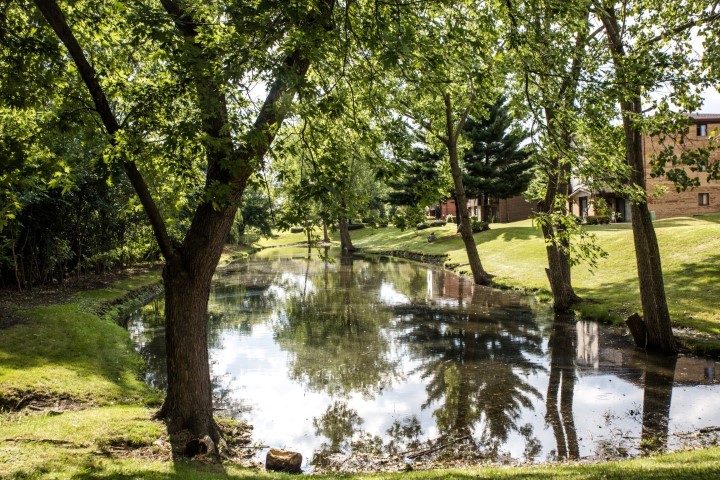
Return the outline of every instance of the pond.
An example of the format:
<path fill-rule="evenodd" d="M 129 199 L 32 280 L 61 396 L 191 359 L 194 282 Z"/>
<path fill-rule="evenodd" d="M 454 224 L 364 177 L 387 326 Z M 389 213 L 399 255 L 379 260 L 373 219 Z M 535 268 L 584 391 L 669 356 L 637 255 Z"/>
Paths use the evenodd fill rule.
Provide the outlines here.
<path fill-rule="evenodd" d="M 421 468 L 431 464 L 457 465 L 466 462 L 534 463 L 570 459 L 601 459 L 716 442 L 720 423 L 718 364 L 714 361 L 682 356 L 675 359 L 656 358 L 632 347 L 631 340 L 619 331 L 588 322 L 554 316 L 548 306 L 524 295 L 480 287 L 441 268 L 382 257 L 307 259 L 305 251 L 264 251 L 217 273 L 210 299 L 210 355 L 216 406 L 222 414 L 245 420 L 254 426 L 254 440 L 259 444 L 302 452 L 306 471 Z M 136 346 L 148 363 L 147 382 L 165 388 L 164 343 L 160 304 L 146 307 L 128 325 Z"/>

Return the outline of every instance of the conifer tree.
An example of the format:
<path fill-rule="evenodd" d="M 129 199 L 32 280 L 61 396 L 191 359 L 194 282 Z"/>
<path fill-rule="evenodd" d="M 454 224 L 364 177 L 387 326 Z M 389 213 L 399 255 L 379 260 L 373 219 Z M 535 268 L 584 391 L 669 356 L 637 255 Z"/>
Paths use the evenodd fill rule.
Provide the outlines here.
<path fill-rule="evenodd" d="M 529 148 L 522 145 L 528 137 L 527 133 L 517 126 L 504 97 L 500 96 L 492 106 L 486 119 L 469 118 L 466 124 L 463 135 L 471 144 L 464 156 L 464 183 L 468 198 L 487 196 L 497 199 L 505 199 L 520 194 L 526 189 L 531 178 L 532 161 Z"/>

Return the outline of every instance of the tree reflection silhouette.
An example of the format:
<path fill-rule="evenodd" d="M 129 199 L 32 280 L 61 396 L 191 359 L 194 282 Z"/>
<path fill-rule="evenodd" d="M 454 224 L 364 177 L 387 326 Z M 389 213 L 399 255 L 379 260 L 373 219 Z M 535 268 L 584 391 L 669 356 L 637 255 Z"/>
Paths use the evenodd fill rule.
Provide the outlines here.
<path fill-rule="evenodd" d="M 352 257 L 341 258 L 341 263 L 335 271 L 324 270 L 321 285 L 288 299 L 279 315 L 275 335 L 280 347 L 291 354 L 289 373 L 291 379 L 302 382 L 309 390 L 326 392 L 334 396 L 346 396 L 356 391 L 370 398 L 390 385 L 394 379 L 399 377 L 398 369 L 399 361 L 390 359 L 390 346 L 388 338 L 382 333 L 382 328 L 387 326 L 392 318 L 392 314 L 377 303 L 377 288 L 369 288 L 362 280 L 362 272 L 355 272 Z"/>
<path fill-rule="evenodd" d="M 349 407 L 346 402 L 340 401 L 336 401 L 328 406 L 324 413 L 319 417 L 313 418 L 313 424 L 315 435 L 324 437 L 329 441 L 323 443 L 316 455 L 323 457 L 329 454 L 343 451 L 349 449 L 351 440 L 355 434 L 360 431 L 360 427 L 363 423 L 363 419 L 359 416 L 357 411 Z"/>
<path fill-rule="evenodd" d="M 672 357 L 648 355 L 645 368 L 645 382 L 643 398 L 643 409 L 641 443 L 641 448 L 649 452 L 666 450 L 667 444 L 670 411 L 677 357 Z"/>
<path fill-rule="evenodd" d="M 406 309 L 403 318 L 409 330 L 402 340 L 408 344 L 411 355 L 421 363 L 417 370 L 426 382 L 427 399 L 422 408 L 427 408 L 434 404 L 439 405 L 433 413 L 441 436 L 458 436 L 471 433 L 482 423 L 481 438 L 495 449 L 508 439 L 510 431 L 519 429 L 517 422 L 524 408 L 533 409 L 533 401 L 541 397 L 540 393 L 526 381 L 528 375 L 544 368 L 528 358 L 533 355 L 540 355 L 542 338 L 532 315 L 517 315 L 515 320 L 500 312 L 492 309 L 484 313 L 461 312 L 428 308 L 418 309 L 411 313 Z"/>
<path fill-rule="evenodd" d="M 573 317 L 555 315 L 548 346 L 550 353 L 550 370 L 546 400 L 546 420 L 552 427 L 557 445 L 557 459 L 577 459 L 579 455 L 579 447 L 573 414 L 573 399 L 576 376 L 574 360 L 576 356 L 576 329 Z M 560 397 L 560 408 L 558 411 L 558 397 Z"/>

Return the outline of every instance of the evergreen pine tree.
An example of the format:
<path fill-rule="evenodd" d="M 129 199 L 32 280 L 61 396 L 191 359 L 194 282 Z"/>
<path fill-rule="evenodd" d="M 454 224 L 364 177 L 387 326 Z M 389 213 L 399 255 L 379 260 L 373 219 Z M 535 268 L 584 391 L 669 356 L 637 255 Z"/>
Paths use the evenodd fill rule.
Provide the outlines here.
<path fill-rule="evenodd" d="M 484 195 L 493 199 L 505 199 L 522 193 L 527 187 L 532 175 L 531 170 L 533 163 L 530 149 L 521 145 L 528 138 L 528 134 L 515 124 L 504 96 L 500 96 L 492 107 L 486 119 L 469 118 L 462 133 L 471 145 L 464 156 L 465 173 L 463 178 L 468 198 L 479 198 Z"/>

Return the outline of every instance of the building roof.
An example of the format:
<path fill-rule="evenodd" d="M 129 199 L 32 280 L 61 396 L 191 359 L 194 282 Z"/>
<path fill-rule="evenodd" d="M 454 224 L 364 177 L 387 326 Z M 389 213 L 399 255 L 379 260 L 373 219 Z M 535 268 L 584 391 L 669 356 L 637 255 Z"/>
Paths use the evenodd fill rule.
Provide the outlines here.
<path fill-rule="evenodd" d="M 693 120 L 693 123 L 720 123 L 720 113 L 693 113 L 688 116 Z"/>

